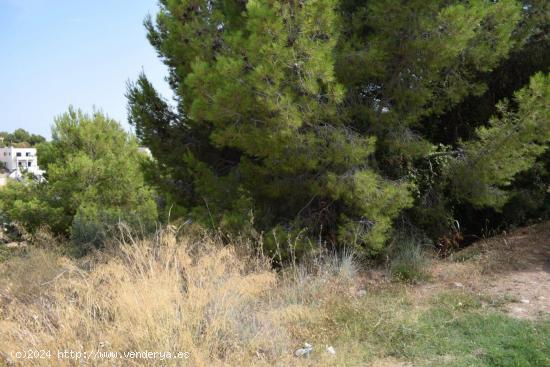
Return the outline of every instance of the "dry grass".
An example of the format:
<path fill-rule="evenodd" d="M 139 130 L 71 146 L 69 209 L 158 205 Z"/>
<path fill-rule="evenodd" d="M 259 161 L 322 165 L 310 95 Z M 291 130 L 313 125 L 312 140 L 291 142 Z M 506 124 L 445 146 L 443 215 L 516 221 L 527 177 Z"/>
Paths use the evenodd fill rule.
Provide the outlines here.
<path fill-rule="evenodd" d="M 113 249 L 96 254 L 78 262 L 54 254 L 51 250 L 31 249 L 25 258 L 15 258 L 1 265 L 0 276 L 3 282 L 0 286 L 0 348 L 6 360 L 14 351 L 33 350 L 51 350 L 54 355 L 59 350 L 88 351 L 118 351 L 189 352 L 190 357 L 182 363 L 192 366 L 240 365 L 297 365 L 292 353 L 308 334 L 303 328 L 317 318 L 312 306 L 317 307 L 347 288 L 355 270 L 351 256 L 330 260 L 331 264 L 316 262 L 293 268 L 279 277 L 262 258 L 238 254 L 235 247 L 221 245 L 219 241 L 207 236 L 177 236 L 174 230 L 164 229 L 154 239 L 138 241 L 128 237 Z M 84 361 L 92 366 L 157 366 L 159 359 L 97 359 Z M 51 359 L 10 360 L 23 366 L 80 366 L 83 361 L 60 359 L 52 354 Z M 181 358 L 161 362 L 167 366 L 182 365 Z"/>
<path fill-rule="evenodd" d="M 124 234 L 116 244 L 78 261 L 67 257 L 44 235 L 37 243 L 42 247 L 28 246 L 25 256 L 16 256 L 0 264 L 0 365 L 37 366 L 382 366 L 402 367 L 409 365 L 503 365 L 491 360 L 502 354 L 507 342 L 513 341 L 512 357 L 530 360 L 526 365 L 540 366 L 550 345 L 547 322 L 518 320 L 502 314 L 502 305 L 496 305 L 477 286 L 495 278 L 486 274 L 485 253 L 497 250 L 490 247 L 458 262 L 448 260 L 432 262 L 430 280 L 419 284 L 389 282 L 384 278 L 371 285 L 371 276 L 378 272 L 359 269 L 353 254 L 317 253 L 276 273 L 270 266 L 270 260 L 251 250 L 258 247 L 236 238 L 230 246 L 206 234 L 190 231 L 179 235 L 170 227 L 158 232 L 154 239 L 138 240 Z M 132 358 L 58 359 L 56 353 L 64 350 L 118 352 L 189 352 L 189 359 Z M 51 350 L 52 358 L 13 359 L 12 351 Z M 477 341 L 486 347 L 488 355 L 473 355 L 469 348 L 473 330 Z M 305 342 L 315 347 L 309 358 L 297 358 L 292 353 Z M 546 259 L 547 236 L 542 235 L 538 252 L 537 259 Z M 546 227 L 529 228 L 535 235 L 548 233 Z M 514 240 L 507 248 L 525 252 Z M 324 348 L 329 345 L 335 347 L 336 355 L 329 354 Z M 535 265 L 542 267 L 546 264 L 539 261 Z M 495 338 L 494 328 L 501 330 Z M 457 339 L 461 347 L 456 349 Z"/>

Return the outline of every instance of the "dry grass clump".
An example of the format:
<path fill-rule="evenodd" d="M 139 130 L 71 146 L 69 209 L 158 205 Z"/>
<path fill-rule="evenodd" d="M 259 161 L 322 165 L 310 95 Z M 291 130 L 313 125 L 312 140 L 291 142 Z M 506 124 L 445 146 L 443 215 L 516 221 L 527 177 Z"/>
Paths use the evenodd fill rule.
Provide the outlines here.
<path fill-rule="evenodd" d="M 116 351 L 189 352 L 188 360 L 175 359 L 161 361 L 166 366 L 187 365 L 196 366 L 274 364 L 275 360 L 292 355 L 291 337 L 286 328 L 287 321 L 307 315 L 300 305 L 277 301 L 268 292 L 276 293 L 277 275 L 266 266 L 261 267 L 256 260 L 253 265 L 237 255 L 235 248 L 220 245 L 218 241 L 208 237 L 197 239 L 189 237 L 177 238 L 173 230 L 163 230 L 152 240 L 127 240 L 120 244 L 113 254 L 97 254 L 79 264 L 66 258 L 56 257 L 43 250 L 31 250 L 26 258 L 2 264 L 0 278 L 5 279 L 0 296 L 0 349 L 7 358 L 15 351 L 32 350 L 51 350 L 53 355 L 59 350 L 88 351 Z M 161 362 L 157 359 L 110 359 L 82 360 L 58 359 L 55 354 L 49 359 L 11 360 L 19 365 L 56 366 L 90 365 L 97 366 L 156 366 Z"/>

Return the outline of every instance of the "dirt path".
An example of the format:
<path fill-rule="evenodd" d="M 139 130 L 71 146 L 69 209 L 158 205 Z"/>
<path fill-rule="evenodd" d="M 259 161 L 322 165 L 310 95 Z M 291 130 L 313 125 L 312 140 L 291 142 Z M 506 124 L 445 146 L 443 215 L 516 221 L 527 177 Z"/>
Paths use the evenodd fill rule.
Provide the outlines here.
<path fill-rule="evenodd" d="M 522 318 L 536 318 L 546 314 L 550 314 L 550 221 L 523 228 L 488 239 L 480 241 L 455 255 L 451 261 L 442 261 L 435 264 L 432 272 L 434 283 L 425 287 L 431 287 L 435 290 L 445 288 L 463 288 L 477 293 L 491 296 L 495 300 L 503 303 L 503 309 L 511 315 Z"/>
<path fill-rule="evenodd" d="M 513 315 L 519 317 L 534 318 L 545 313 L 550 315 L 550 223 L 546 223 L 521 229 L 506 236 L 500 241 L 501 246 L 496 248 L 498 255 L 495 263 L 488 262 L 488 271 L 493 273 L 493 277 L 487 286 L 488 293 L 496 295 L 505 295 L 512 298 L 516 303 L 506 304 L 507 311 Z"/>

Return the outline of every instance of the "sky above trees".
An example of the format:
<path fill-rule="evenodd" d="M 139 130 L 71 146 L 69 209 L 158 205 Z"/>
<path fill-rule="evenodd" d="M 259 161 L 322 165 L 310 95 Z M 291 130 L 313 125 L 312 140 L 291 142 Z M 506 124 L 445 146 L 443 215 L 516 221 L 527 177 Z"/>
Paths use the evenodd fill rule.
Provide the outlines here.
<path fill-rule="evenodd" d="M 0 121 L 0 130 L 12 131 L 23 128 L 33 133 L 49 137 L 54 117 L 65 112 L 69 104 L 89 111 L 95 106 L 123 124 L 128 129 L 125 97 L 126 81 L 135 79 L 143 69 L 162 94 L 169 95 L 170 91 L 163 79 L 167 72 L 146 39 L 143 20 L 148 13 L 155 14 L 157 0 L 99 0 L 95 1 L 45 0 L 0 0 L 0 106 L 2 110 Z"/>

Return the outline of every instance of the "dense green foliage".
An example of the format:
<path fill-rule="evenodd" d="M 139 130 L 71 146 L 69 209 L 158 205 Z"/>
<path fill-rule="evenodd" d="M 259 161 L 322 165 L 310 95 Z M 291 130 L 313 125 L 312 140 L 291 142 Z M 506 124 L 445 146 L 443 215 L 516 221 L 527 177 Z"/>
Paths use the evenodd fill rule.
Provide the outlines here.
<path fill-rule="evenodd" d="M 20 128 L 11 133 L 0 131 L 0 147 L 13 145 L 16 146 L 34 146 L 40 143 L 45 142 L 45 138 L 40 135 L 30 133 L 25 130 Z"/>
<path fill-rule="evenodd" d="M 70 236 L 76 245 L 99 245 L 110 225 L 122 220 L 132 226 L 154 227 L 157 218 L 156 205 L 151 191 L 144 183 L 141 167 L 141 162 L 146 159 L 139 151 L 135 138 L 131 137 L 114 121 L 99 112 L 94 112 L 91 116 L 71 108 L 68 112 L 55 119 L 52 131 L 52 141 L 39 145 L 38 154 L 41 160 L 41 165 L 46 171 L 46 181 L 29 180 L 22 182 L 12 182 L 0 191 L 0 209 L 13 221 L 18 222 L 31 233 L 42 227 L 48 227 L 54 234 Z"/>
<path fill-rule="evenodd" d="M 176 97 L 173 105 L 161 97 L 144 75 L 128 87 L 130 119 L 140 140 L 152 150 L 157 162 L 150 167 L 154 181 L 175 213 L 230 231 L 273 231 L 282 242 L 301 231 L 360 249 L 377 252 L 387 240 L 394 219 L 401 213 L 435 239 L 450 231 L 450 223 L 463 222 L 465 216 L 475 211 L 475 220 L 485 220 L 479 210 L 490 210 L 493 219 L 513 195 L 515 177 L 532 169 L 548 146 L 548 77 L 539 73 L 526 88 L 530 76 L 539 71 L 548 72 L 548 4 L 543 1 L 408 1 L 376 0 L 246 1 L 162 0 L 156 19 L 145 20 L 149 40 L 169 69 L 168 79 Z M 504 101 L 524 86 L 511 103 Z"/>
<path fill-rule="evenodd" d="M 538 74 L 532 78 L 529 86 L 519 91 L 516 96 L 517 111 L 510 111 L 507 103 L 498 103 L 499 115 L 490 120 L 488 126 L 483 126 L 476 129 L 477 138 L 463 144 L 463 148 L 465 159 L 459 160 L 453 165 L 451 170 L 457 179 L 454 179 L 455 191 L 459 197 L 478 206 L 491 206 L 499 209 L 507 200 L 508 192 L 502 188 L 510 185 L 517 173 L 524 171 L 532 167 L 536 160 L 547 148 L 550 141 L 550 77 Z"/>

